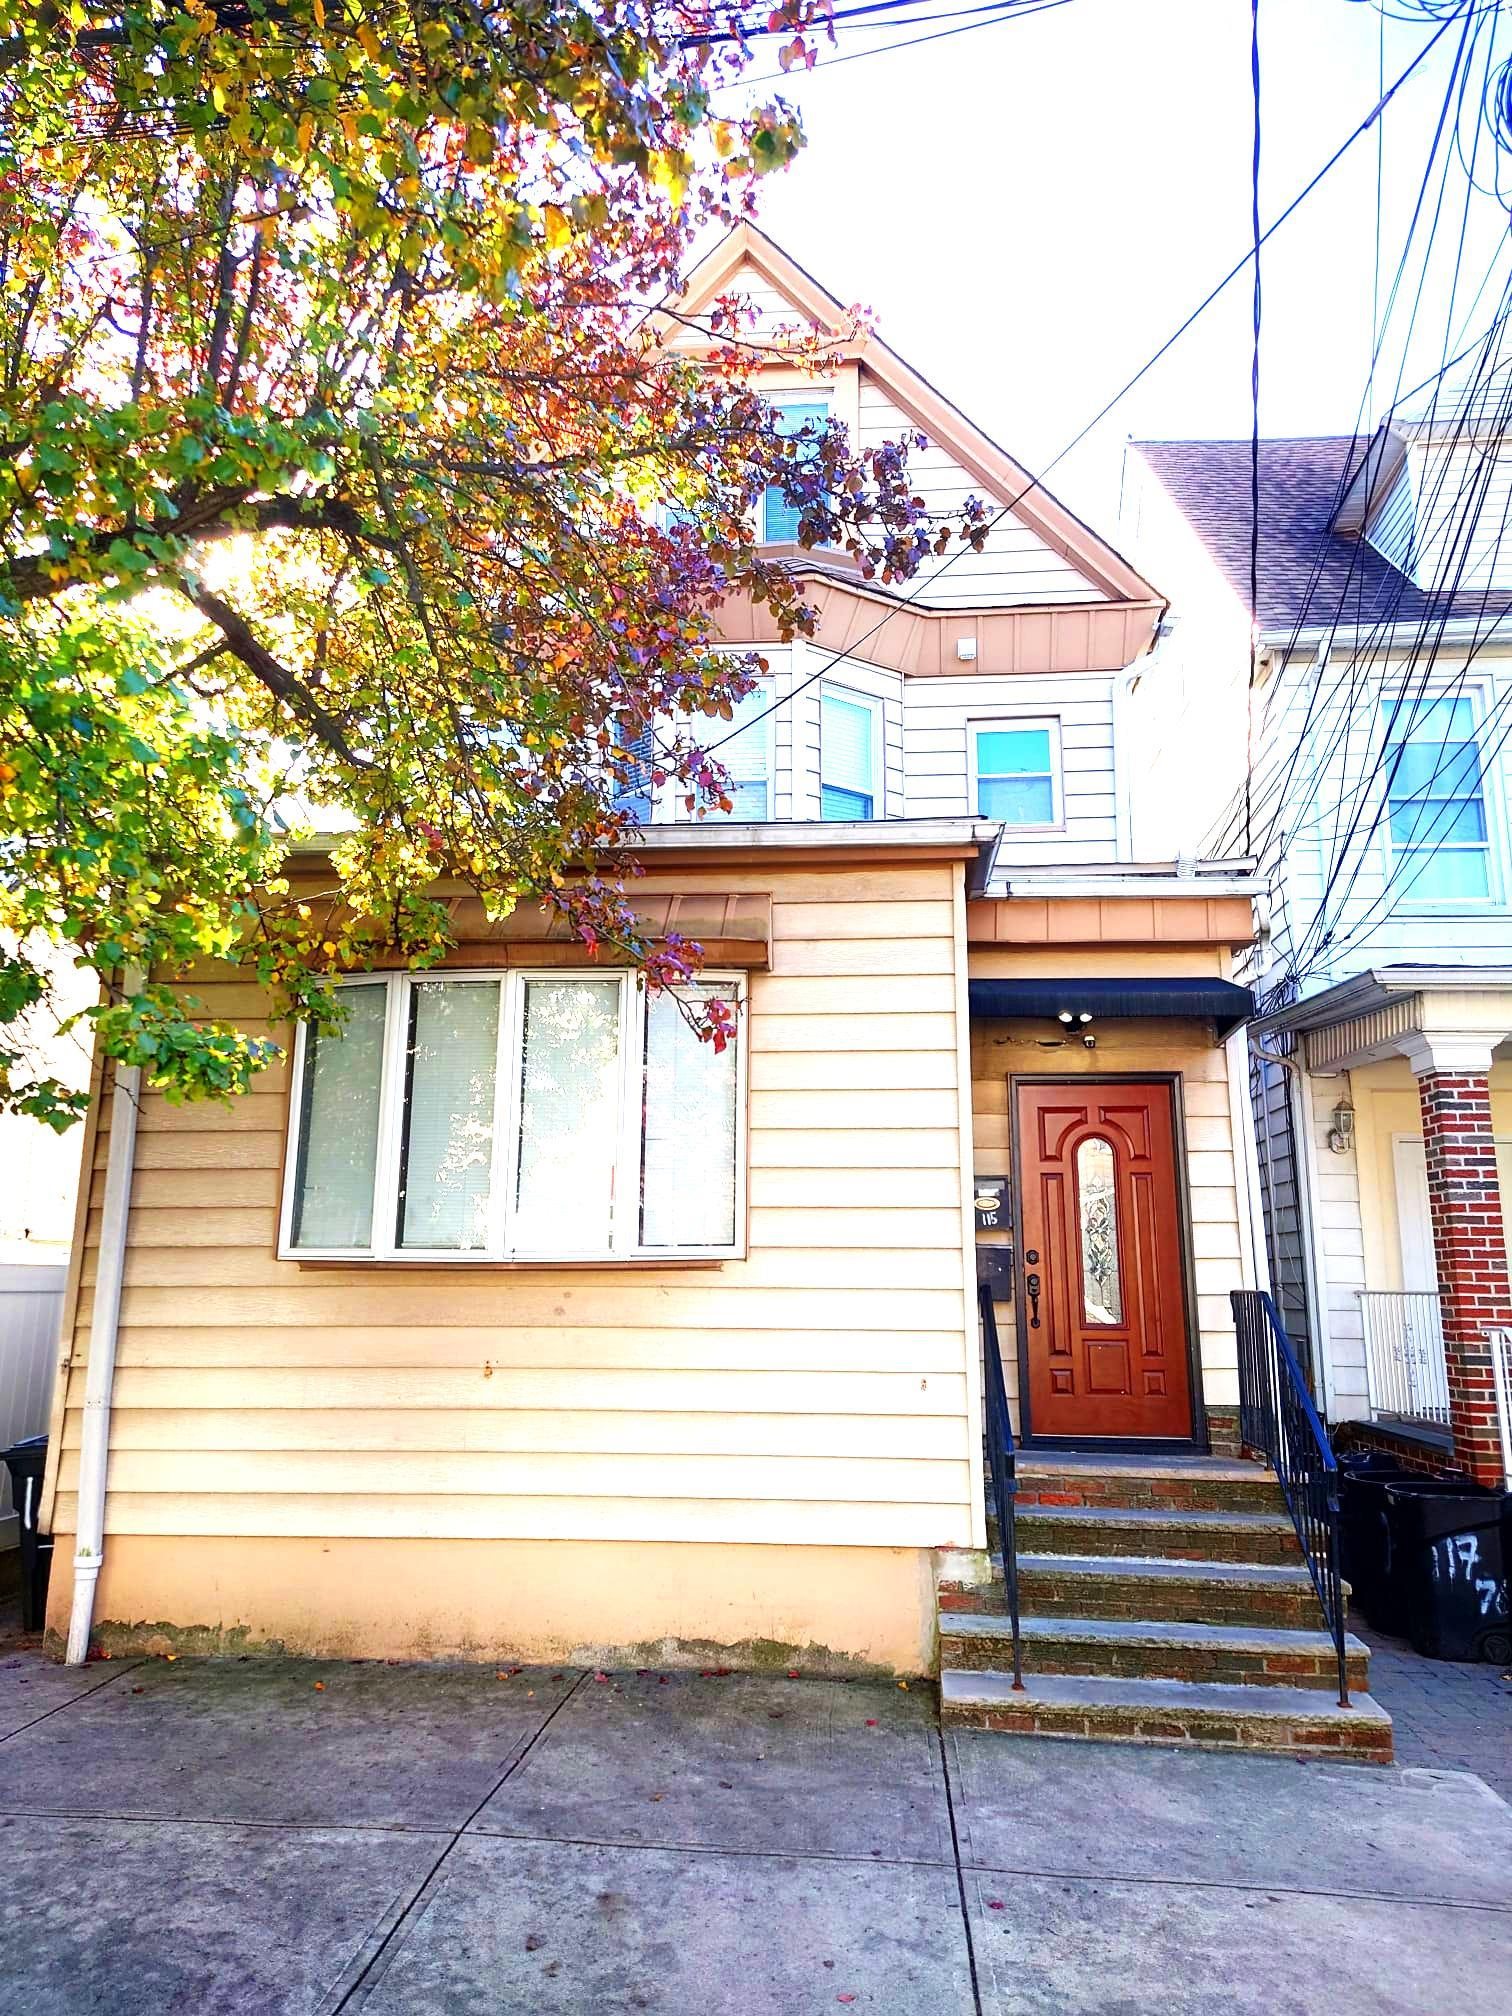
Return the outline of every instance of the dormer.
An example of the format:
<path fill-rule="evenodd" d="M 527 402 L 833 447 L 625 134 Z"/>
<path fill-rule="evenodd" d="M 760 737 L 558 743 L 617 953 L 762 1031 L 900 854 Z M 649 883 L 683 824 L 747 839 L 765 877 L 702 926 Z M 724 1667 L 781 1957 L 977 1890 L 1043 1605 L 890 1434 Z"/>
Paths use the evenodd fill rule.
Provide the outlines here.
<path fill-rule="evenodd" d="M 1333 518 L 1334 531 L 1364 540 L 1423 593 L 1512 592 L 1512 537 L 1508 531 L 1508 500 L 1512 493 L 1512 433 L 1508 430 L 1507 375 L 1512 363 L 1499 363 L 1468 385 L 1436 385 L 1426 401 L 1409 411 L 1393 411 L 1371 440 Z"/>

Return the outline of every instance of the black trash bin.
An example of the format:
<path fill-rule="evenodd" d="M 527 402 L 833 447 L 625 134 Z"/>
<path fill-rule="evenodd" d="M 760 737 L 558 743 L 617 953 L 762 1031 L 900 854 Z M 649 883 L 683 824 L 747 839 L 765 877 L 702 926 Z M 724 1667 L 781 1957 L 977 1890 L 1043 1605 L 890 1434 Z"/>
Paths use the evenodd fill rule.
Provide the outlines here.
<path fill-rule="evenodd" d="M 10 1474 L 13 1503 L 19 1517 L 21 1566 L 22 1619 L 23 1630 L 32 1631 L 43 1629 L 53 1546 L 51 1538 L 41 1536 L 37 1528 L 48 1443 L 46 1434 L 20 1440 L 3 1453 Z"/>
<path fill-rule="evenodd" d="M 1387 1580 L 1399 1604 L 1414 1650 L 1425 1656 L 1443 1660 L 1505 1662 L 1512 1657 L 1512 1621 L 1509 1617 L 1508 1569 L 1512 1562 L 1512 1494 L 1463 1481 L 1413 1478 L 1386 1484 L 1388 1544 Z"/>
<path fill-rule="evenodd" d="M 1406 1621 L 1386 1576 L 1389 1548 L 1385 1491 L 1388 1484 L 1412 1478 L 1413 1474 L 1391 1455 L 1375 1452 L 1356 1452 L 1339 1457 L 1341 1574 L 1351 1587 L 1351 1607 L 1363 1614 L 1376 1629 L 1405 1636 Z"/>

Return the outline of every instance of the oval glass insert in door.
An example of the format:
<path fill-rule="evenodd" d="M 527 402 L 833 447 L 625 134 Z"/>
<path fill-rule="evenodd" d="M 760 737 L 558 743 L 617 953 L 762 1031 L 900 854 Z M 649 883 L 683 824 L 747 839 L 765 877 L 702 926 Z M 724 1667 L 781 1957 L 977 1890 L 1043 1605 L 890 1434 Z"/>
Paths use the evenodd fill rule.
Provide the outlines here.
<path fill-rule="evenodd" d="M 1085 1322 L 1094 1324 L 1117 1326 L 1123 1324 L 1123 1299 L 1120 1270 L 1115 1158 L 1112 1144 L 1101 1136 L 1089 1136 L 1078 1145 L 1075 1162 L 1081 1270 Z"/>

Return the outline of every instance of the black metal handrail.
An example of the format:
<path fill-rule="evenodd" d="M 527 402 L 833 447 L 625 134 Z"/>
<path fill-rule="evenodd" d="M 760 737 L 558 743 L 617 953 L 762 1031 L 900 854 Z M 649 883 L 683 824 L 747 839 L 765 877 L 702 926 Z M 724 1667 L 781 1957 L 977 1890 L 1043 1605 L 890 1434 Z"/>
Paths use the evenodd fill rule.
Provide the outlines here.
<path fill-rule="evenodd" d="M 994 1306 L 990 1287 L 984 1283 L 978 1289 L 984 1354 L 987 1454 L 1003 1564 L 1005 1589 L 1012 1644 L 1013 1689 L 1023 1690 L 1015 1513 L 1016 1490 L 1015 1449 Z"/>
<path fill-rule="evenodd" d="M 1340 1567 L 1338 1468 L 1334 1454 L 1271 1296 L 1257 1290 L 1233 1290 L 1230 1295 L 1238 1342 L 1241 1443 L 1264 1457 L 1276 1474 L 1336 1651 L 1340 1706 L 1350 1706 L 1347 1673 L 1345 1602 Z"/>

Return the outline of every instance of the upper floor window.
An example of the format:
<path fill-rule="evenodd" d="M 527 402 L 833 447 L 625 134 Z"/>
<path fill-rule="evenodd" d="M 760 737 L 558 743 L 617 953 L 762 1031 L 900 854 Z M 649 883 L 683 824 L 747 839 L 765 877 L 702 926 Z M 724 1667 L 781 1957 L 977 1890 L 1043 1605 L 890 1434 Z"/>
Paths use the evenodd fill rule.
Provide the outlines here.
<path fill-rule="evenodd" d="M 797 505 L 788 502 L 780 486 L 772 485 L 764 492 L 760 507 L 759 539 L 767 543 L 792 543 L 798 540 L 801 513 Z M 777 411 L 779 432 L 787 436 L 799 435 L 805 427 L 821 430 L 830 417 L 830 402 L 826 396 L 810 396 L 773 399 L 769 402 Z"/>
<path fill-rule="evenodd" d="M 291 1151 L 279 1250 L 289 1257 L 446 1260 L 732 1253 L 741 1242 L 740 1041 L 718 1053 L 698 1039 L 672 993 L 648 997 L 628 973 L 565 973 L 559 970 L 440 977 L 396 975 L 350 982 L 342 990 L 351 1012 L 337 1035 L 301 1029 L 296 1058 Z M 699 988 L 735 1000 L 737 980 L 705 978 Z"/>
<path fill-rule="evenodd" d="M 971 731 L 976 813 L 1014 827 L 1056 827 L 1062 822 L 1058 724 L 1052 720 L 976 723 Z"/>
<path fill-rule="evenodd" d="M 1490 854 L 1483 778 L 1473 699 L 1463 696 L 1422 699 L 1400 708 L 1393 722 L 1389 710 L 1384 768 L 1390 849 L 1401 900 L 1434 903 L 1487 900 L 1491 893 Z"/>
<path fill-rule="evenodd" d="M 826 688 L 821 690 L 821 816 L 825 821 L 869 820 L 879 815 L 881 794 L 880 705 L 868 696 Z"/>
<path fill-rule="evenodd" d="M 715 760 L 729 775 L 725 793 L 732 805 L 727 815 L 714 808 L 708 817 L 727 817 L 739 821 L 764 821 L 773 817 L 773 689 L 771 681 L 762 681 L 733 705 L 732 721 L 727 727 L 715 717 L 707 721 L 701 730 Z"/>

